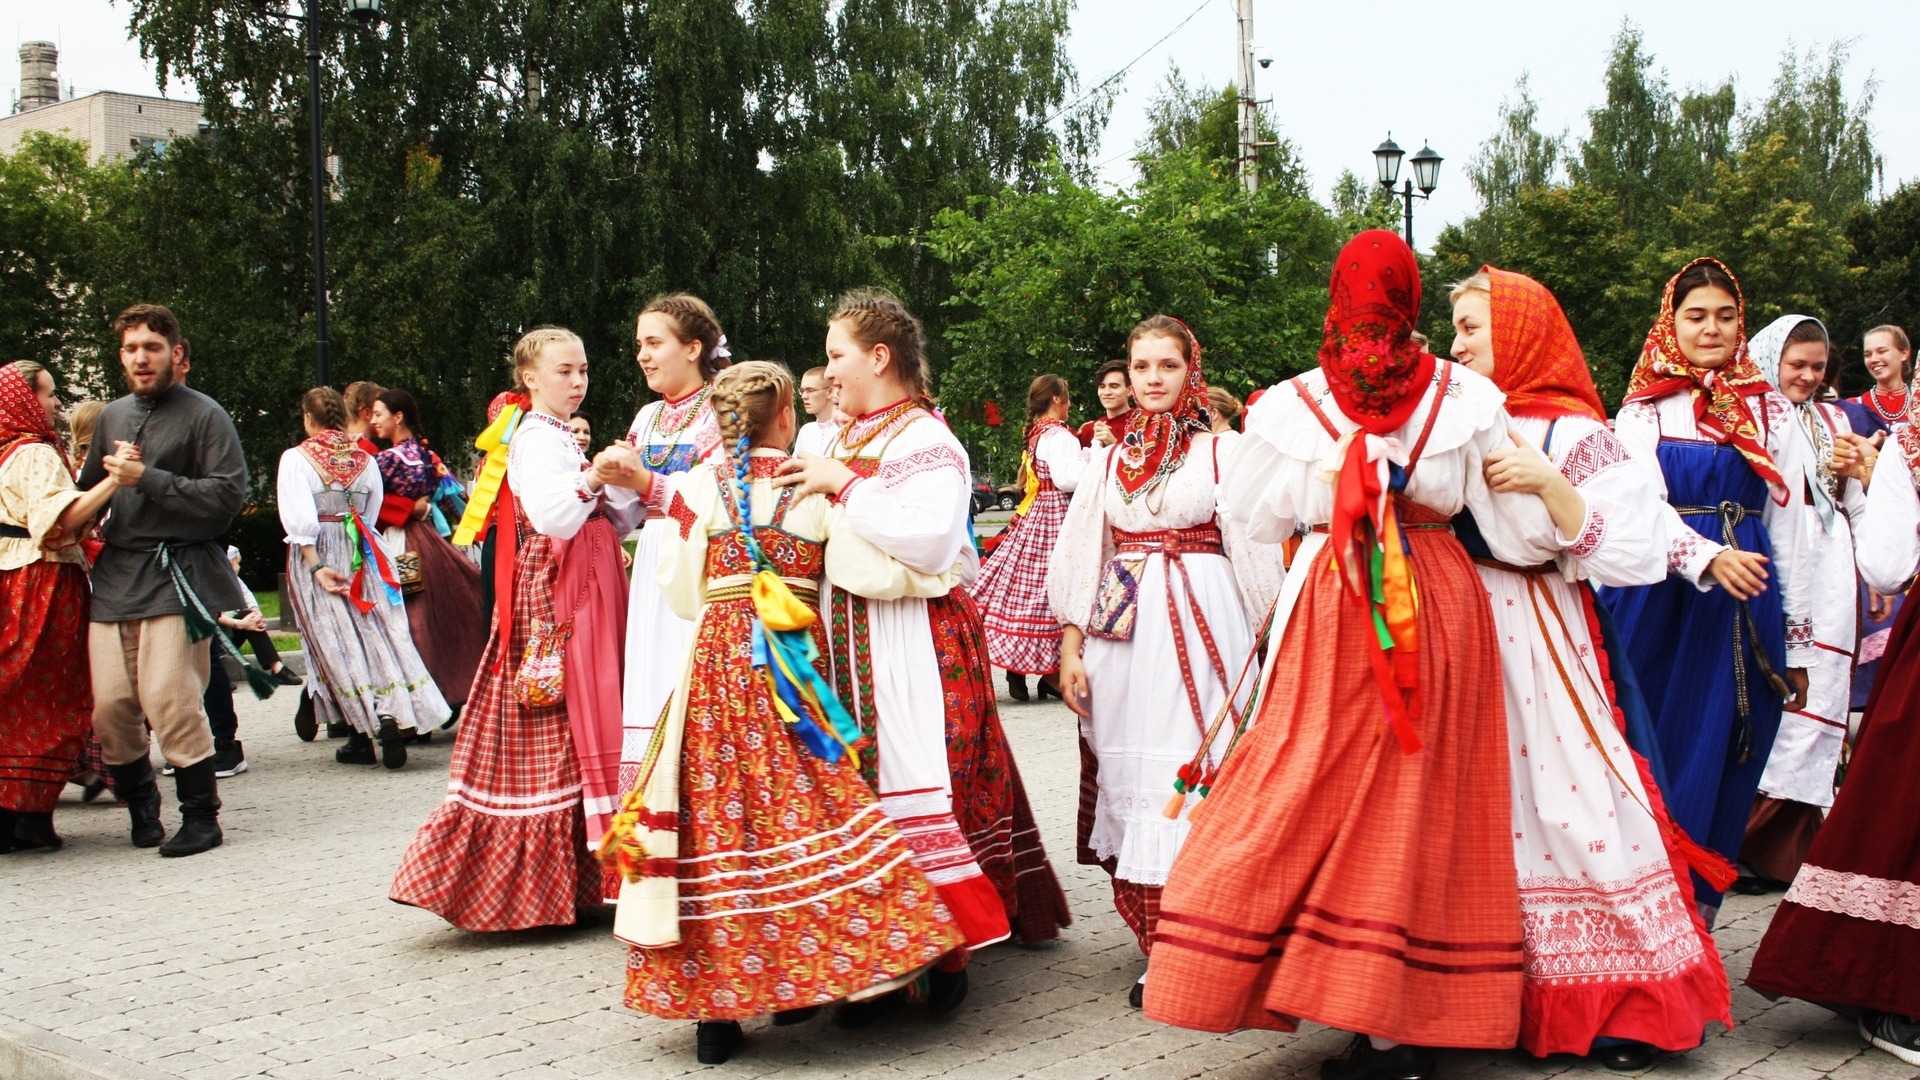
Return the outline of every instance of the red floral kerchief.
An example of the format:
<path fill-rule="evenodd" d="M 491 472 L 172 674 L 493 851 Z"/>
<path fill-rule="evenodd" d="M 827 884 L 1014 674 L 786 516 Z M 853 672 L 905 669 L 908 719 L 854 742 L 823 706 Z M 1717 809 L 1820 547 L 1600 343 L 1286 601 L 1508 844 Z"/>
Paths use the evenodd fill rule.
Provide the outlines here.
<path fill-rule="evenodd" d="M 1411 340 L 1422 290 L 1415 254 L 1397 234 L 1375 228 L 1356 235 L 1339 253 L 1331 276 L 1330 301 L 1318 358 L 1338 409 L 1367 432 L 1377 435 L 1387 435 L 1405 425 L 1431 382 L 1436 363 L 1431 353 Z"/>
<path fill-rule="evenodd" d="M 59 436 L 48 419 L 31 383 L 21 372 L 17 363 L 0 367 L 0 461 L 4 459 L 21 446 L 36 442 L 44 442 L 54 447 L 71 473 L 71 465 Z"/>
<path fill-rule="evenodd" d="M 302 441 L 300 448 L 325 483 L 346 489 L 372 459 L 359 445 L 355 438 L 335 429 L 325 429 Z"/>
<path fill-rule="evenodd" d="M 1491 331 L 1495 363 L 1494 381 L 1506 396 L 1506 408 L 1510 415 L 1543 418 L 1582 414 L 1604 424 L 1607 416 L 1581 349 L 1558 301 L 1545 286 L 1525 275 L 1488 266 L 1481 268 L 1491 283 Z"/>
<path fill-rule="evenodd" d="M 1179 399 L 1169 411 L 1153 414 L 1142 408 L 1132 410 L 1120 439 L 1115 477 L 1124 502 L 1130 502 L 1157 487 L 1182 465 L 1193 435 L 1210 431 L 1211 416 L 1206 407 L 1207 389 L 1202 367 L 1202 348 L 1197 336 L 1179 319 L 1171 319 L 1185 331 L 1189 340 L 1186 381 Z"/>
<path fill-rule="evenodd" d="M 1713 258 L 1697 259 L 1668 280 L 1663 293 L 1660 314 L 1649 333 L 1640 358 L 1630 378 L 1625 402 L 1653 400 L 1683 391 L 1690 394 L 1697 427 L 1712 440 L 1733 446 L 1768 484 L 1777 502 L 1785 502 L 1785 484 L 1763 441 L 1748 398 L 1766 393 L 1773 388 L 1749 353 L 1744 321 L 1744 298 L 1736 279 L 1726 266 Z M 1737 315 L 1736 351 L 1732 360 L 1720 369 L 1698 369 L 1687 362 L 1677 340 L 1674 292 L 1676 281 L 1690 269 L 1704 263 L 1720 268 L 1734 284 Z"/>

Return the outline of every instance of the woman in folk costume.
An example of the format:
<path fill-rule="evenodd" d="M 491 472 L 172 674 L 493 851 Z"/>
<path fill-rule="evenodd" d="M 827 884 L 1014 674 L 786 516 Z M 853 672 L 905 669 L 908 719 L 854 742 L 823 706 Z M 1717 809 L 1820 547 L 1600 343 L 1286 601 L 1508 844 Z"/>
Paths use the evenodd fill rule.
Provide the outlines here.
<path fill-rule="evenodd" d="M 87 560 L 75 534 L 90 527 L 117 487 L 110 477 L 84 493 L 74 485 L 73 468 L 53 424 L 59 408 L 52 373 L 31 360 L 0 366 L 0 759 L 0 852 L 60 848 L 64 843 L 53 827 L 53 810 L 92 729 L 93 704 L 87 646 L 89 599 Z"/>
<path fill-rule="evenodd" d="M 417 733 L 429 732 L 449 719 L 450 709 L 412 642 L 398 582 L 390 560 L 365 515 L 376 511 L 383 498 L 383 481 L 374 460 L 343 430 L 348 416 L 341 394 L 325 386 L 307 391 L 301 405 L 307 440 L 281 454 L 275 496 L 288 547 L 287 597 L 301 628 L 315 676 L 309 687 L 316 709 L 331 722 L 345 722 L 352 730 L 349 741 L 335 752 L 342 764 L 373 764 L 375 738 L 380 744 L 378 760 L 390 770 L 405 765 L 407 741 Z"/>
<path fill-rule="evenodd" d="M 1650 510 L 1660 497 L 1651 469 L 1632 459 L 1612 434 L 1580 348 L 1558 302 L 1544 286 L 1523 275 L 1487 266 L 1453 288 L 1454 358 L 1502 389 L 1519 449 L 1491 468 L 1493 489 L 1536 494 L 1553 514 L 1554 559 L 1522 567 L 1495 560 L 1465 515 L 1454 523 L 1486 586 L 1500 647 L 1513 799 L 1513 843 L 1525 940 L 1520 1046 L 1536 1056 L 1589 1053 L 1612 1069 L 1640 1070 L 1652 1063 L 1655 1048 L 1681 1052 L 1696 1047 L 1709 1020 L 1732 1026 L 1729 983 L 1715 945 L 1695 911 L 1687 858 L 1705 855 L 1677 833 L 1643 759 L 1630 751 L 1604 650 L 1592 580 L 1619 587 L 1665 579 L 1667 537 L 1662 519 Z"/>
<path fill-rule="evenodd" d="M 1920 1067 L 1920 910 L 1920 724 L 1920 604 L 1903 604 L 1866 708 L 1845 783 L 1757 949 L 1747 982 L 1762 994 L 1791 996 L 1833 1007 L 1859 1011 L 1860 1032 L 1872 1045 Z M 1871 446 L 1854 456 L 1848 473 L 1869 484 L 1865 512 L 1857 521 L 1857 567 L 1867 586 L 1891 596 L 1911 588 L 1920 565 L 1920 435 L 1909 423 L 1895 424 L 1877 464 Z"/>
<path fill-rule="evenodd" d="M 963 943 L 951 916 L 860 772 L 860 757 L 870 751 L 824 677 L 825 628 L 818 620 L 817 591 L 833 510 L 825 495 L 799 496 L 770 482 L 795 434 L 792 376 L 776 363 L 746 362 L 718 374 L 710 397 L 725 445 L 733 451 L 723 470 L 701 463 L 682 477 L 669 504 L 676 531 L 663 548 L 656 579 L 674 610 L 696 622 L 690 662 L 647 757 L 641 780 L 610 834 L 607 856 L 627 864 L 615 934 L 631 944 L 625 1001 L 633 1009 L 666 1019 L 696 1019 L 698 1061 L 721 1064 L 741 1042 L 740 1020 L 773 1012 L 776 1026 L 802 1022 L 825 1003 L 892 988 Z M 867 568 L 904 578 L 905 568 L 876 558 Z M 766 595 L 770 576 L 783 580 L 785 596 Z"/>
<path fill-rule="evenodd" d="M 1463 507 L 1471 510 L 1494 557 L 1520 566 L 1558 555 L 1549 512 L 1537 497 L 1490 490 L 1484 468 L 1515 453 L 1498 389 L 1479 374 L 1437 360 L 1411 340 L 1421 292 L 1415 255 L 1395 233 L 1370 229 L 1351 240 L 1336 258 L 1318 368 L 1272 389 L 1249 411 L 1246 436 L 1223 466 L 1222 502 L 1256 542 L 1279 543 L 1301 522 L 1313 528 L 1291 565 L 1273 619 L 1276 640 L 1255 718 L 1214 780 L 1167 879 L 1145 993 L 1148 1017 L 1196 1030 L 1292 1029 L 1303 1019 L 1358 1032 L 1346 1055 L 1322 1065 L 1328 1079 L 1430 1076 L 1434 1046 L 1511 1048 L 1519 1035 L 1524 949 L 1511 836 L 1511 802 L 1497 645 L 1484 587 L 1448 523 Z"/>
<path fill-rule="evenodd" d="M 1876 384 L 1858 397 L 1839 402 L 1856 435 L 1872 438 L 1881 446 L 1893 425 L 1907 421 L 1912 413 L 1912 396 L 1907 380 L 1912 352 L 1911 341 L 1904 327 L 1887 324 L 1868 329 L 1862 337 L 1863 365 Z M 1855 711 L 1864 708 L 1903 598 L 1881 594 L 1863 586 L 1859 601 L 1860 635 L 1850 704 Z"/>
<path fill-rule="evenodd" d="M 877 762 L 862 758 L 887 813 L 914 841 L 916 861 L 937 885 L 972 949 L 1018 934 L 1030 941 L 1054 937 L 1071 918 L 1045 853 L 995 707 L 979 617 L 966 589 L 978 567 L 969 524 L 970 474 L 965 451 L 942 421 L 930 412 L 920 323 L 896 298 L 864 290 L 843 297 L 829 321 L 826 365 L 851 421 L 838 431 L 829 456 L 804 455 L 781 464 L 782 482 L 834 497 L 845 518 L 826 554 L 832 669 L 839 694 L 863 730 L 877 737 Z M 928 992 L 935 1011 L 953 1008 L 966 994 L 965 953 L 944 958 Z M 898 583 L 879 591 L 867 584 L 877 578 Z M 883 575 L 865 562 L 891 563 Z"/>
<path fill-rule="evenodd" d="M 1065 422 L 1071 406 L 1066 381 L 1056 374 L 1042 374 L 1030 386 L 1022 468 L 1027 493 L 993 554 L 983 562 L 972 594 L 982 614 L 989 660 L 1009 673 L 1009 689 L 1016 701 L 1028 699 L 1024 675 L 1041 676 L 1041 697 L 1058 696 L 1058 673 L 1061 628 L 1046 599 L 1048 566 L 1071 495 L 1078 483 L 1085 455 L 1077 437 Z"/>
<path fill-rule="evenodd" d="M 1803 709 L 1814 644 L 1807 603 L 1811 565 L 1803 513 L 1804 487 L 1782 479 L 1800 476 L 1802 441 L 1788 401 L 1771 387 L 1747 350 L 1743 298 L 1729 270 L 1715 259 L 1699 259 L 1668 280 L 1661 307 L 1614 423 L 1617 437 L 1635 459 L 1658 468 L 1666 502 L 1668 578 L 1660 584 L 1608 589 L 1601 593 L 1621 631 L 1621 645 L 1645 695 L 1666 773 L 1668 807 L 1680 829 L 1730 862 L 1737 862 L 1757 787 L 1784 710 Z M 1721 891 L 1696 873 L 1695 893 L 1709 927 L 1722 901 Z"/>
<path fill-rule="evenodd" d="M 1857 454 L 1849 420 L 1839 407 L 1814 400 L 1825 384 L 1830 346 L 1824 324 L 1808 316 L 1786 315 L 1756 334 L 1748 349 L 1758 368 L 1791 405 L 1788 424 L 1799 446 L 1800 475 L 1786 480 L 1802 493 L 1801 511 L 1809 537 L 1809 600 L 1815 649 L 1809 660 L 1805 705 L 1783 713 L 1759 786 L 1741 853 L 1741 862 L 1763 880 L 1744 879 L 1738 887 L 1759 891 L 1767 882 L 1790 883 L 1802 863 L 1834 795 L 1835 778 L 1847 732 L 1858 625 L 1859 577 L 1855 567 L 1853 525 L 1865 508 L 1865 494 L 1859 482 L 1833 470 L 1836 448 Z"/>
<path fill-rule="evenodd" d="M 1062 627 L 1061 683 L 1093 759 L 1093 806 L 1082 805 L 1078 847 L 1111 876 L 1115 907 L 1134 933 L 1143 955 L 1151 956 L 1163 886 L 1189 827 L 1182 800 L 1172 787 L 1236 685 L 1243 687 L 1232 707 L 1243 708 L 1251 685 L 1238 679 L 1254 649 L 1254 622 L 1264 618 L 1276 589 L 1250 595 L 1228 559 L 1229 545 L 1215 506 L 1223 442 L 1211 433 L 1200 344 L 1183 322 L 1157 314 L 1136 325 L 1129 338 L 1131 387 L 1139 408 L 1126 425 L 1119 444 L 1096 453 L 1068 513 L 1047 579 L 1053 613 Z M 1217 765 L 1232 731 L 1228 724 L 1214 737 L 1205 757 Z M 1145 975 L 1129 992 L 1132 1005 L 1139 1007 Z"/>
<path fill-rule="evenodd" d="M 376 458 L 389 499 L 384 500 L 378 520 L 390 557 L 411 551 L 418 557 L 421 589 L 406 598 L 405 607 L 413 641 L 444 697 L 456 712 L 465 705 L 487 638 L 487 616 L 481 605 L 478 565 L 452 546 L 433 521 L 431 509 L 415 509 L 421 500 L 432 500 L 450 474 L 438 456 L 418 437 L 419 407 L 410 392 L 390 388 L 379 395 L 372 409 L 371 426 L 376 434 L 391 445 Z"/>
<path fill-rule="evenodd" d="M 660 398 L 640 408 L 626 436 L 645 472 L 618 481 L 642 493 L 647 518 L 634 552 L 629 590 L 623 702 L 622 791 L 631 790 L 656 724 L 683 673 L 694 626 L 667 603 L 653 575 L 662 549 L 677 527 L 664 516 L 673 484 L 651 482 L 654 477 L 668 480 L 701 462 L 725 456 L 710 403 L 710 381 L 730 357 L 718 319 L 706 301 L 682 292 L 654 297 L 637 318 L 635 336 L 636 358 L 649 389 Z"/>
<path fill-rule="evenodd" d="M 587 391 L 587 361 L 581 339 L 565 329 L 544 326 L 528 332 L 513 347 L 514 383 L 528 392 L 531 406 L 507 437 L 505 478 L 493 508 L 498 517 L 500 573 L 512 586 L 500 590 L 489 641 L 455 740 L 446 800 L 419 829 L 397 872 L 389 898 L 433 911 L 463 930 L 505 930 L 572 925 L 578 912 L 613 900 L 617 879 L 603 875 L 593 856 L 619 799 L 621 648 L 626 610 L 619 538 L 637 522 L 641 507 L 632 492 L 610 486 L 606 469 L 588 466 L 566 424 Z"/>

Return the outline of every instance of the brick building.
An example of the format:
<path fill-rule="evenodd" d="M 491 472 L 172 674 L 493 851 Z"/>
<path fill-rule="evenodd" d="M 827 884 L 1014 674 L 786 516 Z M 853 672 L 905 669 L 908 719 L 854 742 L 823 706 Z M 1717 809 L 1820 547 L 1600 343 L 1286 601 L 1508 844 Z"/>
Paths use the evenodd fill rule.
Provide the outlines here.
<path fill-rule="evenodd" d="M 163 150 L 169 141 L 197 136 L 203 115 L 200 103 L 153 96 L 103 91 L 60 100 L 57 73 L 57 49 L 50 42 L 25 42 L 20 48 L 21 90 L 14 114 L 0 118 L 0 154 L 11 153 L 29 131 L 47 131 L 88 143 L 92 160 L 124 158 L 143 149 Z"/>

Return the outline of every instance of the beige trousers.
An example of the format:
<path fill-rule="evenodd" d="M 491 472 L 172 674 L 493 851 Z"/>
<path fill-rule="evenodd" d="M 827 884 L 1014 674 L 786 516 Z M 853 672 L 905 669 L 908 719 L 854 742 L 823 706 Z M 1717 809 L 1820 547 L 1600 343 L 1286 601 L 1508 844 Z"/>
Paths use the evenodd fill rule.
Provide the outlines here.
<path fill-rule="evenodd" d="M 175 768 L 187 767 L 213 755 L 214 747 L 203 700 L 209 677 L 210 640 L 189 643 L 183 616 L 172 615 L 119 623 L 91 622 L 89 644 L 94 700 L 94 727 L 107 765 L 135 762 L 149 754 L 148 723 L 159 739 L 163 755 Z"/>

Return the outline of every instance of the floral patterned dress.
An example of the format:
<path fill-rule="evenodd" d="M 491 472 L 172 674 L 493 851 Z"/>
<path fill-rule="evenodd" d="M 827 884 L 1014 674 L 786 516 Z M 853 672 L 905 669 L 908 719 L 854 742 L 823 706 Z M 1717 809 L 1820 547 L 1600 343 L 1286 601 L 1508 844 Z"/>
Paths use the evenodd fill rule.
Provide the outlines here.
<path fill-rule="evenodd" d="M 754 606 L 748 591 L 754 568 L 734 500 L 705 464 L 688 473 L 670 507 L 678 534 L 665 545 L 658 576 L 662 594 L 678 611 L 697 616 L 688 670 L 671 706 L 684 712 L 679 770 L 678 942 L 630 950 L 625 1001 L 633 1009 L 667 1019 L 736 1020 L 839 1000 L 888 986 L 962 945 L 962 936 L 938 889 L 914 863 L 908 840 L 889 818 L 850 757 L 831 763 L 807 751 L 776 712 L 763 673 L 754 667 Z M 823 564 L 828 505 L 822 496 L 793 501 L 767 483 L 784 454 L 756 451 L 752 460 L 754 537 L 797 597 L 814 604 Z M 815 635 L 824 657 L 825 638 L 816 622 Z"/>

